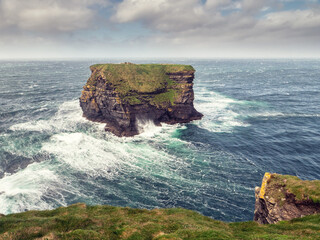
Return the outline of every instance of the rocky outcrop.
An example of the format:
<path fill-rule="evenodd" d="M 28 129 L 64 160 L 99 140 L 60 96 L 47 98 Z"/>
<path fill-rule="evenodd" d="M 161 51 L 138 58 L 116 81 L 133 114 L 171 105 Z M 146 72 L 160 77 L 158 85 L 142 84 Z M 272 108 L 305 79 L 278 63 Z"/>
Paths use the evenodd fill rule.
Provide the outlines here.
<path fill-rule="evenodd" d="M 156 126 L 163 122 L 168 124 L 185 123 L 195 120 L 201 119 L 203 115 L 195 110 L 193 103 L 194 97 L 193 88 L 194 70 L 192 66 L 186 65 L 143 64 L 135 64 L 125 63 L 123 64 L 104 64 L 94 65 L 90 67 L 92 74 L 85 85 L 80 98 L 80 105 L 83 111 L 83 116 L 90 120 L 100 122 L 106 123 L 105 130 L 113 133 L 118 136 L 131 136 L 139 134 L 138 122 L 152 121 Z"/>
<path fill-rule="evenodd" d="M 265 173 L 261 187 L 256 187 L 255 191 L 256 201 L 255 203 L 254 220 L 255 221 L 261 224 L 269 224 L 284 220 L 289 220 L 300 217 L 317 213 L 320 213 L 320 180 L 306 181 L 300 180 L 299 178 L 294 176 Z"/>

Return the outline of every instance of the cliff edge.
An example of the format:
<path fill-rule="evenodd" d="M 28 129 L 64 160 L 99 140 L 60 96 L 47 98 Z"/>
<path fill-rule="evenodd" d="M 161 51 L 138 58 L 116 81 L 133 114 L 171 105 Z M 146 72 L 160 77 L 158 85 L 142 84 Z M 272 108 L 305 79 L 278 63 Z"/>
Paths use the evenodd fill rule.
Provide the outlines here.
<path fill-rule="evenodd" d="M 5 215 L 0 214 L 0 239 L 18 240 L 23 239 L 84 239 L 152 239 L 156 240 L 165 239 L 207 239 L 242 240 L 265 239 L 320 239 L 320 214 L 314 214 L 319 212 L 320 192 L 320 181 L 303 181 L 296 177 L 292 176 L 266 173 L 263 179 L 261 188 L 256 189 L 256 200 L 255 221 L 239 222 L 225 222 L 217 221 L 193 211 L 179 208 L 150 210 L 98 205 L 94 206 L 87 206 L 84 202 L 65 207 L 60 207 L 54 210 L 34 211 Z M 288 220 L 292 218 L 297 218 L 289 221 L 283 221 L 276 224 L 262 225 L 257 223 L 274 223 L 280 220 Z M 310 214 L 314 215 L 302 217 L 300 216 Z"/>
<path fill-rule="evenodd" d="M 320 239 L 320 215 L 315 215 L 297 219 L 290 221 L 285 221 L 278 224 L 262 225 L 252 221 L 246 222 L 236 222 L 230 223 L 217 221 L 193 211 L 179 208 L 171 209 L 156 209 L 150 210 L 108 206 L 89 206 L 80 203 L 66 207 L 62 207 L 52 210 L 23 212 L 0 217 L 0 239 L 9 240 L 33 239 L 38 240 L 42 239 L 83 240 L 116 239 L 131 240 L 135 239 L 144 240 L 163 240 L 167 239 L 178 240 L 192 240 L 196 239 L 207 240 L 219 239 L 220 240 L 251 240 L 255 239 L 263 240 L 279 239 L 293 240 Z"/>
<path fill-rule="evenodd" d="M 295 176 L 265 173 L 261 187 L 256 187 L 255 191 L 256 203 L 255 201 L 254 221 L 255 221 L 261 224 L 269 224 L 284 220 L 288 220 L 313 214 L 320 213 L 320 180 L 304 181 Z"/>
<path fill-rule="evenodd" d="M 80 105 L 83 111 L 83 116 L 90 120 L 100 122 L 106 123 L 105 130 L 113 133 L 118 136 L 131 136 L 139 134 L 138 122 L 152 121 L 156 125 L 160 125 L 161 122 L 171 124 L 188 122 L 201 119 L 203 115 L 195 110 L 193 105 L 194 95 L 193 90 L 194 68 L 189 65 L 159 64 L 141 64 L 124 63 L 120 64 L 98 64 L 90 67 L 92 74 L 85 85 L 80 98 Z"/>

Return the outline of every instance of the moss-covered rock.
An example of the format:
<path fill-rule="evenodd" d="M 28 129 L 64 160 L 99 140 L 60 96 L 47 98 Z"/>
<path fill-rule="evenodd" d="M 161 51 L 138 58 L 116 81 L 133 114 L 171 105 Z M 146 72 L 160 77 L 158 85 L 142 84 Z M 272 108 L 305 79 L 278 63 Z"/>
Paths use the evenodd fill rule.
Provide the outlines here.
<path fill-rule="evenodd" d="M 97 64 L 90 67 L 92 74 L 85 85 L 80 98 L 80 103 L 85 117 L 93 121 L 103 122 L 107 123 L 106 130 L 110 131 L 118 136 L 132 136 L 139 133 L 137 126 L 137 119 L 142 120 L 152 120 L 157 126 L 162 122 L 171 124 L 178 123 L 185 123 L 197 119 L 201 119 L 202 115 L 194 109 L 193 104 L 194 97 L 193 90 L 194 67 L 187 65 L 163 64 L 137 64 L 126 63 L 122 64 Z"/>
<path fill-rule="evenodd" d="M 295 176 L 265 173 L 261 186 L 256 188 L 256 199 L 254 220 L 260 223 L 274 223 L 283 220 L 289 220 L 295 218 L 317 213 L 320 213 L 320 180 L 304 181 Z"/>

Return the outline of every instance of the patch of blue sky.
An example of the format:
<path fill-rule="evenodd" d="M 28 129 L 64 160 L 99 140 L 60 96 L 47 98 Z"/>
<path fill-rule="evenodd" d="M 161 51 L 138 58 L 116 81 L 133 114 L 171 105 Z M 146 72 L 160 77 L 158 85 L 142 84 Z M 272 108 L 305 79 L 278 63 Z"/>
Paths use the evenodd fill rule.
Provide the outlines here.
<path fill-rule="evenodd" d="M 229 8 L 231 9 L 227 8 L 229 9 L 222 9 L 220 12 L 222 16 L 227 16 L 231 14 L 236 12 L 240 12 L 242 10 L 238 8 Z"/>
<path fill-rule="evenodd" d="M 282 1 L 283 5 L 282 11 L 283 10 L 289 11 L 296 10 L 304 10 L 308 8 L 310 7 L 308 5 L 312 3 L 319 3 L 319 1 L 305 0 L 300 0 L 296 1 L 292 0 L 284 0 L 286 1 Z"/>
<path fill-rule="evenodd" d="M 150 35 L 154 33 L 154 31 L 148 28 L 144 27 L 141 23 L 137 22 L 131 22 L 129 23 L 123 23 L 119 24 L 113 28 L 111 33 L 115 31 L 117 32 L 116 36 L 114 36 L 115 40 L 123 41 L 127 39 L 131 39 L 149 36 Z"/>
<path fill-rule="evenodd" d="M 260 12 L 255 16 L 258 18 L 262 18 L 266 15 L 273 12 L 284 11 L 307 10 L 306 9 L 310 8 L 310 5 L 312 5 L 312 3 L 316 3 L 320 1 L 316 0 L 296 1 L 294 0 L 281 0 L 282 6 L 279 8 L 268 7 L 262 8 Z"/>

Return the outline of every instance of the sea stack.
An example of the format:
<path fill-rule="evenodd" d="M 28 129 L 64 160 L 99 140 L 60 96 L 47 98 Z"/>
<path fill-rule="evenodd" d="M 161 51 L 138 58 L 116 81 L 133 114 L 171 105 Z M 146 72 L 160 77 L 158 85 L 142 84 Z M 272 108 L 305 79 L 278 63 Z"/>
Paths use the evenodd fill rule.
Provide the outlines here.
<path fill-rule="evenodd" d="M 284 220 L 288 220 L 313 214 L 320 213 L 320 180 L 304 181 L 295 176 L 265 173 L 261 187 L 256 187 L 255 194 L 256 198 L 254 216 L 254 221 L 255 221 L 261 224 L 272 224 Z"/>
<path fill-rule="evenodd" d="M 161 64 L 141 64 L 124 63 L 120 64 L 98 64 L 90 67 L 92 74 L 85 85 L 80 98 L 80 105 L 83 111 L 83 116 L 92 121 L 107 123 L 105 129 L 120 137 L 125 136 L 133 136 L 139 134 L 138 122 L 152 121 L 156 125 L 163 123 L 173 124 L 180 123 L 187 123 L 193 120 L 198 120 L 204 116 L 193 107 L 194 94 L 193 90 L 194 68 L 189 65 Z"/>

